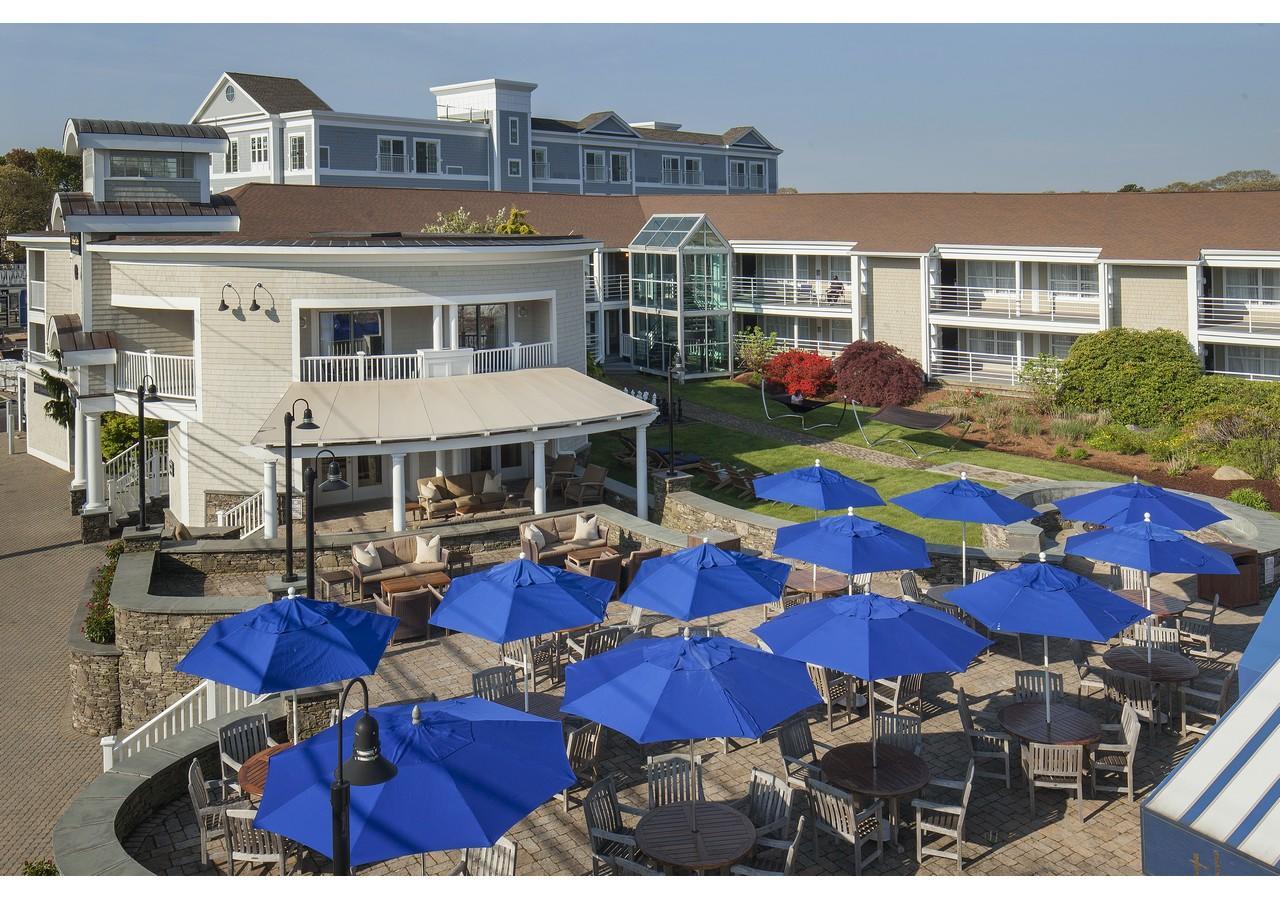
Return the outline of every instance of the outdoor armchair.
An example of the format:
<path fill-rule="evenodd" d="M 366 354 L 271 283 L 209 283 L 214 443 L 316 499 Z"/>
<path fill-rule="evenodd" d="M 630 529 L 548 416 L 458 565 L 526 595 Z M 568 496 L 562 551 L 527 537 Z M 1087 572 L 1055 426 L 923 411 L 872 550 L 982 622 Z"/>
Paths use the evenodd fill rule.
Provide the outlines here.
<path fill-rule="evenodd" d="M 957 875 L 963 871 L 963 860 L 965 821 L 975 776 L 975 764 L 971 759 L 964 780 L 930 779 L 929 786 L 960 794 L 959 802 L 946 803 L 920 798 L 912 801 L 916 823 L 916 862 L 922 864 L 925 856 L 936 856 L 955 860 Z M 938 835 L 952 840 L 955 844 L 948 849 L 924 846 L 925 834 Z"/>
<path fill-rule="evenodd" d="M 592 875 L 599 875 L 603 869 L 609 868 L 612 860 L 619 857 L 634 861 L 639 853 L 634 834 L 634 827 L 624 823 L 623 815 L 643 816 L 648 810 L 621 804 L 618 799 L 614 776 L 608 776 L 591 787 L 583 799 L 582 804 L 587 834 L 592 856 Z"/>
<path fill-rule="evenodd" d="M 739 876 L 793 876 L 798 853 L 798 849 L 808 817 L 801 815 L 794 835 L 790 841 L 762 837 L 758 838 L 750 864 L 736 864 L 730 868 L 730 873 Z"/>

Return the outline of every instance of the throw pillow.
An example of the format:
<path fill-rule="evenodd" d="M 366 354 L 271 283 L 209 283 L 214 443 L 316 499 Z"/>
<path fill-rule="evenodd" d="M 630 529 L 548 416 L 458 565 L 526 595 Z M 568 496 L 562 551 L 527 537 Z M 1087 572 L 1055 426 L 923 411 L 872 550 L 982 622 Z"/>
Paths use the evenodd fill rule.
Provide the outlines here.
<path fill-rule="evenodd" d="M 580 514 L 576 518 L 575 530 L 573 540 L 578 541 L 593 541 L 600 539 L 597 517 L 593 515 L 588 517 Z"/>
<path fill-rule="evenodd" d="M 414 562 L 417 564 L 442 562 L 442 554 L 441 539 L 438 534 L 428 539 L 422 536 L 416 536 L 416 554 Z"/>
<path fill-rule="evenodd" d="M 380 570 L 382 566 L 381 558 L 372 542 L 363 547 L 357 546 L 352 547 L 353 558 L 363 572 L 371 572 Z"/>
<path fill-rule="evenodd" d="M 441 491 L 439 486 L 432 482 L 427 482 L 425 486 L 425 496 L 428 501 L 438 501 L 442 499 Z"/>
<path fill-rule="evenodd" d="M 503 493 L 503 486 L 502 477 L 499 472 L 490 472 L 485 474 L 482 490 L 482 494 Z"/>
<path fill-rule="evenodd" d="M 545 549 L 546 545 L 546 540 L 543 531 L 535 525 L 531 524 L 525 528 L 525 538 L 539 550 Z"/>

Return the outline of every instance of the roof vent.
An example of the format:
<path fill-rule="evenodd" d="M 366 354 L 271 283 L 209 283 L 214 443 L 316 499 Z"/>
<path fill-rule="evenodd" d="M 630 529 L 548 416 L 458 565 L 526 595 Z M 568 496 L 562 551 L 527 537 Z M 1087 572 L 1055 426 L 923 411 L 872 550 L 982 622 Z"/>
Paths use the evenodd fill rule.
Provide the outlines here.
<path fill-rule="evenodd" d="M 679 131 L 683 126 L 679 123 L 666 122 L 658 121 L 627 123 L 633 128 L 653 129 L 658 130 L 675 131 Z"/>

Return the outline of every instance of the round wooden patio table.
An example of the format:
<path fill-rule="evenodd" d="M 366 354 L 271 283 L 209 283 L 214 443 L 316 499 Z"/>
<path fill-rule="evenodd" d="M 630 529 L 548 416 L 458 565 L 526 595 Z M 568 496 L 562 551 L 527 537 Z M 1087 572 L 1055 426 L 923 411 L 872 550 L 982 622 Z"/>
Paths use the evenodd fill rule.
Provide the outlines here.
<path fill-rule="evenodd" d="M 1192 660 L 1176 652 L 1158 649 L 1151 649 L 1149 663 L 1147 649 L 1139 646 L 1119 646 L 1108 649 L 1101 659 L 1110 668 L 1159 683 L 1176 683 L 1194 680 L 1200 673 L 1199 666 Z"/>
<path fill-rule="evenodd" d="M 1043 700 L 1014 703 L 999 710 L 998 720 L 1003 730 L 1023 741 L 1047 744 L 1072 745 L 1089 745 L 1099 741 L 1102 733 L 1101 725 L 1095 717 L 1075 707 L 1061 703 L 1050 704 L 1051 720 L 1046 722 L 1046 712 Z"/>
<path fill-rule="evenodd" d="M 646 813 L 637 824 L 635 838 L 640 851 L 663 865 L 702 872 L 726 869 L 746 857 L 755 845 L 756 837 L 755 828 L 750 819 L 726 803 L 704 802 L 679 803 L 660 806 Z"/>
<path fill-rule="evenodd" d="M 268 773 L 269 761 L 274 755 L 292 747 L 293 742 L 285 742 L 268 747 L 250 757 L 241 767 L 235 778 L 236 782 L 239 786 L 242 793 L 260 796 L 263 794 Z"/>
<path fill-rule="evenodd" d="M 1187 609 L 1189 605 L 1188 601 L 1164 592 L 1151 590 L 1150 609 L 1155 618 L 1160 619 L 1178 616 Z M 1139 605 L 1146 607 L 1143 589 L 1121 589 L 1114 593 Z"/>
<path fill-rule="evenodd" d="M 815 598 L 830 594 L 848 592 L 848 580 L 847 576 L 837 573 L 826 571 L 819 571 L 815 579 L 812 568 L 793 568 L 787 579 L 786 586 L 792 590 L 809 594 Z"/>
<path fill-rule="evenodd" d="M 887 800 L 889 808 L 889 838 L 897 848 L 898 810 L 898 799 L 924 789 L 932 775 L 925 761 L 914 753 L 884 742 L 880 743 L 875 753 L 873 764 L 872 742 L 854 742 L 835 747 L 823 755 L 819 763 L 825 781 L 853 794 Z"/>

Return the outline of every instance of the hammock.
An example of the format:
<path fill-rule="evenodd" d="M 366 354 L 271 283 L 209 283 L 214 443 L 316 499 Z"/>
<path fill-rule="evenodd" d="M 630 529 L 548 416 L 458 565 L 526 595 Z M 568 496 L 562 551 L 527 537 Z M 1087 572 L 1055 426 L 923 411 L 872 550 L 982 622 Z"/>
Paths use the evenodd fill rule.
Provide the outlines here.
<path fill-rule="evenodd" d="M 941 433 L 941 429 L 953 422 L 954 416 L 941 413 L 930 413 L 888 404 L 866 418 L 870 422 L 878 422 L 912 432 L 936 432 Z M 854 417 L 865 443 L 870 448 L 885 442 L 897 442 L 908 448 L 917 459 L 951 451 L 963 440 L 973 423 L 969 420 L 965 420 L 963 429 L 950 446 L 937 448 L 922 454 L 910 442 L 898 437 L 893 437 L 887 432 L 873 442 L 868 436 L 855 406 Z"/>
<path fill-rule="evenodd" d="M 766 392 L 765 380 L 762 377 L 760 385 L 764 415 L 767 421 L 775 421 L 793 417 L 800 419 L 802 430 L 806 432 L 824 427 L 837 427 L 842 423 L 849 404 L 845 399 L 840 417 L 836 423 L 822 423 L 807 425 L 805 421 L 805 415 L 837 402 L 833 400 L 821 400 L 779 392 Z M 770 413 L 768 403 L 769 399 L 787 408 L 790 412 L 774 416 Z"/>

